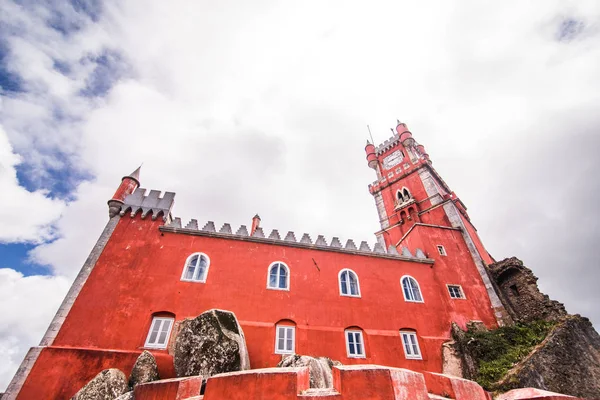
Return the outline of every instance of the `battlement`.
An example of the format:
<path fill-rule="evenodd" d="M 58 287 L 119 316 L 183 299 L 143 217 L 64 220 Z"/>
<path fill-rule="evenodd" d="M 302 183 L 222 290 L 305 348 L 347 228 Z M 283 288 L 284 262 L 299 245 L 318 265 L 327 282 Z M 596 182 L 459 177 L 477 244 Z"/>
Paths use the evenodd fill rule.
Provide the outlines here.
<path fill-rule="evenodd" d="M 422 374 L 411 370 L 373 365 L 347 365 L 333 367 L 333 389 L 310 389 L 310 371 L 307 367 L 295 368 L 269 368 L 219 374 L 207 379 L 204 396 L 200 396 L 201 376 L 163 380 L 137 385 L 134 391 L 135 400 L 149 400 L 153 399 L 172 400 L 178 399 L 185 400 L 242 400 L 251 399 L 274 400 L 328 399 L 343 400 L 429 400 L 433 399 L 462 400 L 491 400 L 491 395 L 475 382 L 451 376 L 426 372 Z M 530 400 L 534 399 L 575 400 L 577 398 L 533 389 L 518 389 L 510 392 L 503 399 L 515 399 Z"/>
<path fill-rule="evenodd" d="M 146 194 L 147 189 L 143 188 L 136 188 L 132 194 L 127 195 L 121 208 L 120 215 L 123 216 L 129 211 L 132 218 L 139 212 L 141 211 L 141 218 L 144 219 L 148 214 L 152 214 L 152 220 L 156 220 L 162 213 L 163 220 L 166 222 L 170 221 L 171 216 L 171 212 L 174 202 L 175 192 L 165 192 L 161 198 L 161 191 L 153 190 Z"/>
<path fill-rule="evenodd" d="M 191 219 L 184 227 L 180 218 L 176 217 L 159 229 L 164 232 L 181 233 L 194 235 L 216 237 L 295 247 L 340 252 L 395 259 L 428 264 L 433 264 L 434 260 L 426 257 L 424 251 L 418 248 L 414 250 L 414 254 L 406 247 L 401 248 L 401 253 L 391 244 L 387 250 L 377 241 L 372 248 L 366 241 L 361 241 L 358 247 L 353 239 L 348 239 L 344 246 L 338 237 L 333 237 L 329 243 L 323 235 L 318 235 L 314 242 L 309 233 L 302 234 L 299 241 L 294 231 L 288 231 L 283 238 L 279 231 L 274 228 L 267 237 L 261 226 L 257 228 L 251 235 L 245 225 L 241 225 L 234 233 L 230 224 L 225 222 L 217 232 L 214 221 L 208 221 L 200 230 L 197 219 Z"/>
<path fill-rule="evenodd" d="M 392 137 L 386 140 L 381 144 L 376 147 L 375 151 L 377 156 L 381 155 L 382 154 L 388 150 L 392 148 L 399 143 L 400 139 L 400 135 L 396 134 L 395 133 Z"/>

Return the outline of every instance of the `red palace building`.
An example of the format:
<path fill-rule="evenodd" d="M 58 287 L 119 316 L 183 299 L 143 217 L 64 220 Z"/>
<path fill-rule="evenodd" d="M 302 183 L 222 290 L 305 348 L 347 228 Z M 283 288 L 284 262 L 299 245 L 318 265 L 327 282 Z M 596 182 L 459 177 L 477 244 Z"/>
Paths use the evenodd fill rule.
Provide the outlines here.
<path fill-rule="evenodd" d="M 381 226 L 372 249 L 365 241 L 357 244 L 351 239 L 344 244 L 338 239 L 263 230 L 256 215 L 249 230 L 245 225 L 233 230 L 228 223 L 219 228 L 211 221 L 200 227 L 195 219 L 185 225 L 171 214 L 175 193 L 140 189 L 139 169 L 125 178 L 108 204 L 110 218 L 38 347 L 31 348 L 2 399 L 67 399 L 104 368 L 118 368 L 127 373 L 143 349 L 153 352 L 162 378 L 174 377 L 172 349 L 178 322 L 214 308 L 234 311 L 243 329 L 252 368 L 274 367 L 288 353 L 330 357 L 345 364 L 373 364 L 436 372 L 445 371 L 443 343 L 451 340 L 451 323 L 464 327 L 472 319 L 492 328 L 502 324 L 506 314 L 484 267 L 493 261 L 480 240 L 463 204 L 433 167 L 424 146 L 417 143 L 404 123 L 398 123 L 395 134 L 378 147 L 368 142 L 365 149 L 368 166 L 376 171 L 377 180 L 368 187 L 375 200 Z"/>

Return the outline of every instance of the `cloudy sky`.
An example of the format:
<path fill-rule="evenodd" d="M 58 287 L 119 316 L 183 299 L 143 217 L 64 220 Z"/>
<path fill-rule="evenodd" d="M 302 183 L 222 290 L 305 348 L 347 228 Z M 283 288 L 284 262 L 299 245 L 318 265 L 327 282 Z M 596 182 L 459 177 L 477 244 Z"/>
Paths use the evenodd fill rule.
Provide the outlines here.
<path fill-rule="evenodd" d="M 417 140 L 426 146 L 436 168 L 466 204 L 484 242 L 495 259 L 517 255 L 540 277 L 540 287 L 574 313 L 582 313 L 600 327 L 600 271 L 595 250 L 600 239 L 599 180 L 596 170 L 600 167 L 600 3 L 594 1 L 487 2 L 483 1 L 370 2 L 181 1 L 5 1 L 0 4 L 0 389 L 5 388 L 29 346 L 36 345 L 108 218 L 106 202 L 123 177 L 143 162 L 141 186 L 177 192 L 174 214 L 185 219 L 246 224 L 258 212 L 265 227 L 374 242 L 378 216 L 366 186 L 376 178 L 363 157 L 368 123 L 377 143 L 388 138 L 397 118 L 407 123 Z"/>

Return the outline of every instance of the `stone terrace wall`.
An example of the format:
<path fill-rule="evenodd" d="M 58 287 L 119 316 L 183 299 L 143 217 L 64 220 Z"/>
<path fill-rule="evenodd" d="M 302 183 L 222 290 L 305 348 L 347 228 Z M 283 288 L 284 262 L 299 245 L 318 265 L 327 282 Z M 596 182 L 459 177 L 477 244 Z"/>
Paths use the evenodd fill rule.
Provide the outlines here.
<path fill-rule="evenodd" d="M 185 400 L 244 400 L 251 399 L 274 400 L 302 400 L 317 399 L 340 400 L 439 400 L 447 399 L 464 400 L 491 400 L 490 394 L 486 392 L 475 382 L 439 374 L 429 373 L 423 374 L 404 369 L 384 367 L 375 365 L 356 365 L 352 366 L 334 366 L 333 371 L 334 389 L 309 389 L 309 368 L 270 368 L 228 373 L 212 376 L 206 383 L 204 396 L 200 396 L 201 377 L 179 378 L 153 382 L 136 386 L 134 394 L 136 400 Z M 519 389 L 511 392 L 507 399 L 533 400 L 531 399 L 577 400 L 576 398 L 548 392 L 543 392 L 530 389 Z"/>

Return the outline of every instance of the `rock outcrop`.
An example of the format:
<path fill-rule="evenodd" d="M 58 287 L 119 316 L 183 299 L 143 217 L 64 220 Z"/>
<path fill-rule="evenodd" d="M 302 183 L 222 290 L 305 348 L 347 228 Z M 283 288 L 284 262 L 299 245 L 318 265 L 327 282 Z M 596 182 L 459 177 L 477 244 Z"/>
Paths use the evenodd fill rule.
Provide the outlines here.
<path fill-rule="evenodd" d="M 250 364 L 244 336 L 242 329 L 233 312 L 214 309 L 205 312 L 193 319 L 186 319 L 180 323 L 175 342 L 174 359 L 174 364 L 177 377 L 182 377 L 200 375 L 205 379 L 213 375 L 220 373 L 245 370 L 250 369 Z"/>
<path fill-rule="evenodd" d="M 124 373 L 118 369 L 111 369 L 103 370 L 90 381 L 73 396 L 71 400 L 113 400 L 130 390 L 129 389 L 126 377 Z"/>
<path fill-rule="evenodd" d="M 577 315 L 566 317 L 556 325 L 543 342 L 534 349 L 527 357 L 508 372 L 504 379 L 500 382 L 500 386 L 517 388 L 528 387 L 537 388 L 579 397 L 592 398 L 600 398 L 600 335 L 596 332 L 588 319 Z"/>
<path fill-rule="evenodd" d="M 487 389 L 497 391 L 529 387 L 556 392 L 579 397 L 600 398 L 600 337 L 588 319 L 577 315 L 569 315 L 562 304 L 541 293 L 537 285 L 538 278 L 519 259 L 512 257 L 488 266 L 489 275 L 506 310 L 516 324 L 500 328 L 496 331 L 485 332 L 484 328 L 472 324 L 468 325 L 468 331 L 463 331 L 454 323 L 452 327 L 453 342 L 447 343 L 444 355 L 444 365 L 448 364 L 448 370 L 458 368 L 462 377 L 476 380 Z"/>
<path fill-rule="evenodd" d="M 129 385 L 132 389 L 138 384 L 150 382 L 160 379 L 159 377 L 158 368 L 156 361 L 153 355 L 149 351 L 144 351 L 137 359 L 132 369 L 131 374 L 129 380 Z"/>
<path fill-rule="evenodd" d="M 530 269 L 524 266 L 522 261 L 515 257 L 511 257 L 487 266 L 490 274 L 499 296 L 506 310 L 515 322 L 529 322 L 541 320 L 550 321 L 555 321 L 567 315 L 564 305 L 556 301 L 552 300 L 546 295 L 541 293 L 537 285 L 537 278 Z"/>
<path fill-rule="evenodd" d="M 285 358 L 280 362 L 278 363 L 277 367 L 308 367 L 310 376 L 310 388 L 333 388 L 332 366 L 336 365 L 343 365 L 338 361 L 334 361 L 326 357 L 320 357 L 316 358 L 314 357 L 294 354 Z"/>

